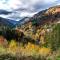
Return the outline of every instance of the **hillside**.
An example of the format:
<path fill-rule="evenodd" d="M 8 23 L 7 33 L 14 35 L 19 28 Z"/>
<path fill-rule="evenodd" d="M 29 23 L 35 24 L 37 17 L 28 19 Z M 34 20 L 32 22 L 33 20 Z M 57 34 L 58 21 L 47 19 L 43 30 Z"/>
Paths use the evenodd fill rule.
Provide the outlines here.
<path fill-rule="evenodd" d="M 1 57 L 0 55 L 1 59 L 5 58 L 3 59 L 8 59 L 10 55 L 10 59 L 15 60 L 15 59 L 20 60 L 60 60 L 60 7 L 58 6 L 53 6 L 55 7 L 50 7 L 50 8 L 39 12 L 32 17 L 30 18 L 26 17 L 21 20 L 15 24 L 14 25 L 11 23 L 16 23 L 16 21 L 11 22 L 13 21 L 12 20 L 8 21 L 9 19 L 8 20 L 6 19 L 0 18 L 0 24 L 1 22 L 0 26 L 4 26 L 4 27 L 9 26 L 7 27 L 16 26 L 13 30 L 13 27 L 9 29 L 2 29 L 2 31 L 0 31 L 0 46 L 1 46 L 3 47 L 0 47 L 1 51 Z M 1 30 L 1 27 L 0 28 Z"/>
<path fill-rule="evenodd" d="M 38 42 L 39 45 L 42 42 L 43 45 L 45 42 L 44 40 L 45 40 L 45 35 L 47 32 L 52 32 L 54 27 L 55 27 L 55 25 L 57 25 L 59 22 L 60 21 L 60 7 L 59 6 L 55 6 L 45 10 L 41 11 L 40 12 L 36 14 L 33 17 L 29 19 L 30 20 L 23 24 L 24 24 L 17 27 L 17 30 L 23 32 L 25 36 L 27 36 L 28 38 L 31 38 L 32 40 L 36 40 L 36 42 Z M 43 41 L 40 40 L 43 40 Z M 41 41 L 41 42 L 40 41 Z"/>
<path fill-rule="evenodd" d="M 9 28 L 13 28 L 15 25 L 12 23 L 11 23 L 10 19 L 8 19 L 0 17 L 0 31 L 2 29 Z"/>

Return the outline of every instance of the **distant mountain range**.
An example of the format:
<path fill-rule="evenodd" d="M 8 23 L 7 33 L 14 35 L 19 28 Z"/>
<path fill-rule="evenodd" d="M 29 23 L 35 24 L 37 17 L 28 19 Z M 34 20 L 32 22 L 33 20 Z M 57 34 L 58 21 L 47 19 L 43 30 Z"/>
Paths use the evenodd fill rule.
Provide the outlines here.
<path fill-rule="evenodd" d="M 30 17 L 26 17 L 22 18 L 22 19 L 18 21 L 16 25 L 19 26 L 25 23 L 30 20 Z"/>
<path fill-rule="evenodd" d="M 9 19 L 9 22 L 13 24 L 14 25 L 16 25 L 19 21 Z"/>
<path fill-rule="evenodd" d="M 0 17 L 0 26 L 2 26 L 13 27 L 15 26 L 16 21 L 15 21 L 8 19 Z"/>
<path fill-rule="evenodd" d="M 4 26 L 11 27 L 20 26 L 20 25 L 25 23 L 25 22 L 29 20 L 29 19 L 30 18 L 26 17 L 18 21 L 10 19 L 0 17 L 0 26 Z"/>
<path fill-rule="evenodd" d="M 50 23 L 56 22 L 60 20 L 60 6 L 54 6 L 54 7 L 50 7 L 49 9 L 46 9 L 46 10 L 41 11 L 34 15 L 33 17 L 30 18 L 30 17 L 25 17 L 23 19 L 19 20 L 19 21 L 11 20 L 11 19 L 2 18 L 2 17 L 0 17 L 0 26 L 3 25 L 5 26 L 13 27 L 13 26 L 19 26 L 28 22 L 29 23 L 29 22 L 33 22 L 33 24 L 36 23 L 36 25 L 44 25 L 44 24 L 49 24 Z M 4 13 L 5 14 L 5 13 L 10 13 L 10 12 L 7 12 L 5 11 L 5 13 L 4 13 L 4 11 L 1 12 L 0 10 L 0 13 Z"/>

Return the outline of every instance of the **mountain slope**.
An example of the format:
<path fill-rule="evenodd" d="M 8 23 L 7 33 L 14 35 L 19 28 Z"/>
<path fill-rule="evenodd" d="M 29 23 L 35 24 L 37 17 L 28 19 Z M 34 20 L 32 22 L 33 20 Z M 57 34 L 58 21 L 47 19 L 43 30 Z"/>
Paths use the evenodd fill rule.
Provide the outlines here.
<path fill-rule="evenodd" d="M 8 20 L 11 24 L 15 25 L 20 21 L 10 20 L 12 19 Z"/>
<path fill-rule="evenodd" d="M 50 7 L 50 8 L 39 12 L 33 16 L 34 17 L 29 18 L 29 20 L 25 22 L 24 20 L 27 18 L 24 18 L 21 20 L 20 21 L 17 25 L 20 25 L 24 23 L 24 25 L 27 24 L 25 25 L 29 25 L 31 21 L 32 26 L 33 25 L 39 26 L 37 25 L 41 26 L 47 24 L 58 22 L 60 19 L 60 6 L 53 6 L 55 7 Z"/>
<path fill-rule="evenodd" d="M 52 7 L 46 10 L 44 10 L 40 12 L 33 16 L 30 20 L 33 21 L 37 21 L 35 22 L 39 25 L 42 25 L 48 23 L 48 24 L 54 22 L 58 21 L 60 18 L 60 7 L 56 6 L 58 7 Z"/>
<path fill-rule="evenodd" d="M 8 27 L 13 27 L 14 26 L 13 23 L 9 22 L 10 19 L 7 19 L 0 17 L 0 28 L 1 26 L 5 27 L 3 26 Z"/>
<path fill-rule="evenodd" d="M 27 38 L 32 38 L 34 40 L 38 40 L 38 42 L 41 41 L 42 43 L 43 44 L 44 44 L 45 37 L 45 33 L 48 32 L 49 32 L 53 31 L 54 25 L 55 27 L 56 23 L 57 25 L 60 20 L 60 7 L 56 6 L 58 7 L 54 6 L 56 7 L 52 7 L 48 9 L 42 11 L 36 14 L 31 18 L 30 17 L 29 21 L 24 23 L 23 25 L 19 26 L 20 28 L 17 27 L 17 31 L 18 30 L 23 32 L 26 37 L 27 35 Z M 44 41 L 42 42 L 41 39 L 42 40 Z"/>
<path fill-rule="evenodd" d="M 29 17 L 24 17 L 24 18 L 18 21 L 16 25 L 19 26 L 29 21 Z"/>

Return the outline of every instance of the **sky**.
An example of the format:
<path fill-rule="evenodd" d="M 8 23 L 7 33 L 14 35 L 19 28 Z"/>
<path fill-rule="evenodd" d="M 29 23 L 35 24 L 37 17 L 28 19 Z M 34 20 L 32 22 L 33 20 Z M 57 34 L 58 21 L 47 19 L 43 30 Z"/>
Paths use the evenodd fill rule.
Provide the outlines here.
<path fill-rule="evenodd" d="M 23 17 L 30 17 L 34 15 L 35 14 L 40 11 L 48 8 L 52 6 L 60 5 L 60 0 L 0 0 L 0 10 L 5 10 L 9 12 L 13 12 L 8 14 L 7 15 L 3 13 L 1 14 L 0 15 L 2 17 L 7 18 L 16 19 L 17 20 L 22 18 Z"/>

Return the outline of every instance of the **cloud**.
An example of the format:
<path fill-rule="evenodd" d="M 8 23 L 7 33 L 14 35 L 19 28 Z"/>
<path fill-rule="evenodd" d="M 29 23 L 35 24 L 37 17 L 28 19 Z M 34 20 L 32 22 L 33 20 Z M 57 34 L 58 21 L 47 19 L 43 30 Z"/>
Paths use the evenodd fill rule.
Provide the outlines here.
<path fill-rule="evenodd" d="M 21 17 L 32 16 L 36 13 L 44 9 L 51 7 L 51 6 L 60 5 L 60 1 L 58 0 L 0 0 L 0 9 L 8 10 L 9 11 L 13 11 L 13 13 L 7 16 L 10 18 L 12 18 L 10 17 L 15 18 L 16 17 L 16 18 L 20 17 L 21 19 Z M 15 16 L 15 17 L 14 17 L 14 16 Z"/>
<path fill-rule="evenodd" d="M 0 15 L 7 15 L 13 13 L 11 12 L 4 10 L 0 10 Z"/>
<path fill-rule="evenodd" d="M 3 9 L 8 10 L 6 9 L 10 10 L 18 8 L 18 5 L 20 5 L 20 0 L 0 0 L 0 9 Z"/>
<path fill-rule="evenodd" d="M 35 13 L 47 8 L 48 8 L 57 4 L 58 4 L 59 1 L 57 0 L 20 0 L 21 5 L 18 5 L 18 7 L 17 11 L 20 11 L 21 16 L 25 16 L 23 15 L 27 16 L 31 16 L 35 14 Z"/>
<path fill-rule="evenodd" d="M 53 4 L 57 1 L 59 2 L 59 0 L 4 0 L 0 0 L 0 9 L 4 9 L 8 10 L 6 9 L 11 10 L 18 9 L 19 8 L 27 10 L 25 9 L 30 10 L 31 10 L 31 11 L 35 9 L 35 6 L 41 6 L 38 8 L 42 8 L 43 5 L 45 8 L 45 5 L 49 5 Z"/>

